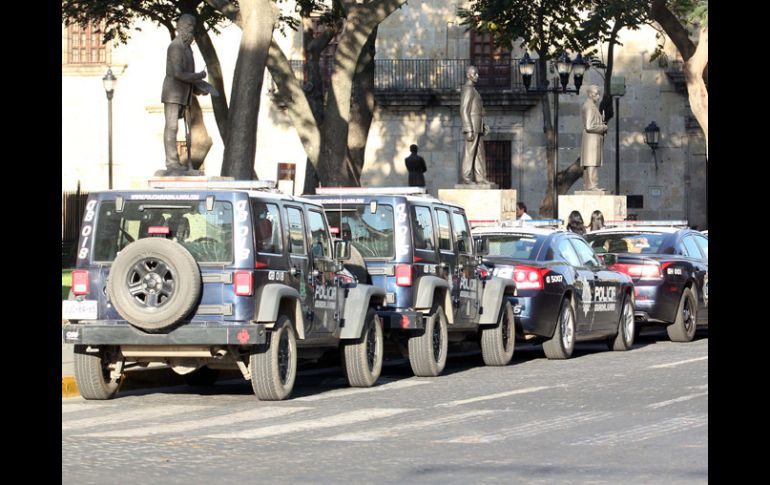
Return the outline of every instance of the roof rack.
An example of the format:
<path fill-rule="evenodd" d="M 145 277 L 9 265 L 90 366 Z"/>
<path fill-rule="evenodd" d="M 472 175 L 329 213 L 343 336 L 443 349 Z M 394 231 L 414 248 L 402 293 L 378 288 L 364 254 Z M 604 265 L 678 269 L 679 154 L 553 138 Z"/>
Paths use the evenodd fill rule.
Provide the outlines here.
<path fill-rule="evenodd" d="M 623 227 L 646 226 L 675 227 L 689 227 L 688 220 L 610 220 L 605 222 L 605 227 L 609 228 L 614 227 Z"/>
<path fill-rule="evenodd" d="M 491 219 L 487 220 L 469 220 L 470 227 L 491 227 L 495 226 L 506 227 L 526 227 L 549 228 L 558 228 L 563 225 L 563 221 L 560 219 L 532 219 L 522 220 L 506 219 L 498 220 Z"/>
<path fill-rule="evenodd" d="M 212 180 L 205 176 L 203 177 L 185 177 L 179 178 L 165 177 L 148 180 L 148 187 L 158 189 L 209 189 L 232 190 L 276 190 L 276 182 L 267 180 Z"/>
<path fill-rule="evenodd" d="M 414 187 L 410 186 L 408 187 L 320 187 L 316 188 L 316 194 L 323 195 L 351 195 L 355 194 L 364 195 L 427 195 L 425 187 Z"/>

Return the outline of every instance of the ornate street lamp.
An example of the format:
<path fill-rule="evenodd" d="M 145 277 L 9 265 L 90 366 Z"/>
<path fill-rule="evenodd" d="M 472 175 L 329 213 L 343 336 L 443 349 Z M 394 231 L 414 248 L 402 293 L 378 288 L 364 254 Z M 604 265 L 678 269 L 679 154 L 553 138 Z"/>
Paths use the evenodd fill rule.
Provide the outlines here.
<path fill-rule="evenodd" d="M 114 92 L 114 88 L 117 80 L 109 67 L 106 74 L 103 78 L 103 84 L 108 102 L 108 187 L 111 191 L 113 187 L 113 176 L 112 139 L 112 100 Z"/>
<path fill-rule="evenodd" d="M 660 134 L 660 129 L 653 120 L 644 130 L 645 142 L 652 150 L 654 160 L 656 169 L 657 170 L 658 166 L 655 149 L 656 150 L 659 144 Z"/>

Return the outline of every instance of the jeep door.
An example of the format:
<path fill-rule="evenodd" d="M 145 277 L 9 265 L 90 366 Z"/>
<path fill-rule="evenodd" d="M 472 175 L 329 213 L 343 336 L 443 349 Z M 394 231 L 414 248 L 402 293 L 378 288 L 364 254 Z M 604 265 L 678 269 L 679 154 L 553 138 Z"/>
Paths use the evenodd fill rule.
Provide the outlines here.
<path fill-rule="evenodd" d="M 457 264 L 454 273 L 459 290 L 458 294 L 459 302 L 458 313 L 460 318 L 471 324 L 477 323 L 479 302 L 479 286 L 476 271 L 477 263 L 473 253 L 473 241 L 465 215 L 456 209 L 451 212 L 454 247 L 456 252 Z"/>
<path fill-rule="evenodd" d="M 457 260 L 454 250 L 452 231 L 450 220 L 450 213 L 446 208 L 435 208 L 436 222 L 436 232 L 438 236 L 439 261 L 437 271 L 437 276 L 448 281 L 450 288 L 451 309 L 445 309 L 446 315 L 450 323 L 455 324 L 461 323 L 459 316 L 459 284 L 456 280 L 454 273 L 456 268 Z"/>
<path fill-rule="evenodd" d="M 305 327 L 304 329 L 306 338 L 315 330 L 316 326 L 314 322 L 313 307 L 313 287 L 309 284 L 312 280 L 310 268 L 310 262 L 307 249 L 307 238 L 305 229 L 306 225 L 302 207 L 287 205 L 285 209 L 285 219 L 287 223 L 287 231 L 288 239 L 287 246 L 289 254 L 289 265 L 288 278 L 290 286 L 296 288 L 299 292 Z"/>
<path fill-rule="evenodd" d="M 429 207 L 420 205 L 413 205 L 411 208 L 411 227 L 414 243 L 414 287 L 417 288 L 419 284 L 419 278 L 426 275 L 437 275 L 439 269 L 438 265 L 439 261 L 432 212 Z"/>
<path fill-rule="evenodd" d="M 335 265 L 333 260 L 331 239 L 326 219 L 321 208 L 307 208 L 306 212 L 308 223 L 308 236 L 311 244 L 310 259 L 310 274 L 308 280 L 311 284 L 313 292 L 314 325 L 317 332 L 332 333 L 337 330 L 337 309 L 340 305 L 339 297 L 334 273 Z"/>

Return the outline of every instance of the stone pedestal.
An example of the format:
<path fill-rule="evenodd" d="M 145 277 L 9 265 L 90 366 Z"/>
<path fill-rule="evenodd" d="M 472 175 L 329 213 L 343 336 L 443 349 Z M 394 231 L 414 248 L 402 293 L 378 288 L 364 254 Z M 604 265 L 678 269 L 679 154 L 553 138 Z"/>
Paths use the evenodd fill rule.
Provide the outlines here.
<path fill-rule="evenodd" d="M 129 189 L 146 189 L 150 187 L 151 181 L 163 181 L 167 182 L 170 181 L 175 182 L 179 181 L 188 182 L 203 182 L 221 180 L 234 180 L 234 177 L 212 176 L 200 175 L 202 176 L 162 176 L 140 177 L 131 177 L 129 183 Z"/>
<path fill-rule="evenodd" d="M 438 198 L 449 202 L 453 202 L 464 207 L 468 220 L 490 220 L 515 219 L 517 191 L 510 189 L 481 189 L 476 186 L 464 186 L 472 188 L 439 189 Z"/>
<path fill-rule="evenodd" d="M 558 196 L 558 218 L 563 220 L 566 225 L 569 214 L 574 210 L 579 211 L 587 229 L 589 226 L 592 212 L 598 210 L 602 212 L 605 222 L 624 220 L 627 216 L 627 207 L 626 196 L 604 195 L 600 192 L 590 191 L 576 191 L 576 195 L 562 195 Z"/>

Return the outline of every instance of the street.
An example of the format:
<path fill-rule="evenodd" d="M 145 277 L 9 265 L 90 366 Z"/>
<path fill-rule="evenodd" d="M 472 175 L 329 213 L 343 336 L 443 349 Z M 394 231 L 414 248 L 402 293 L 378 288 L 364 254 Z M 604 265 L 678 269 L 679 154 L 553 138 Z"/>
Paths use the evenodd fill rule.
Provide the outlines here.
<path fill-rule="evenodd" d="M 446 370 L 439 378 L 413 378 L 407 362 L 385 366 L 376 387 L 349 389 L 339 369 L 320 369 L 300 372 L 292 399 L 281 402 L 260 402 L 253 396 L 250 384 L 242 379 L 221 381 L 209 389 L 182 386 L 124 391 L 111 401 L 86 401 L 81 398 L 62 399 L 62 483 L 308 483 L 663 483 L 707 483 L 708 475 L 708 331 L 700 330 L 693 343 L 671 343 L 662 331 L 651 330 L 641 337 L 630 352 L 610 352 L 602 342 L 578 343 L 571 360 L 547 361 L 540 346 L 518 342 L 512 363 L 504 367 L 484 367 L 479 352 L 449 357 Z"/>

